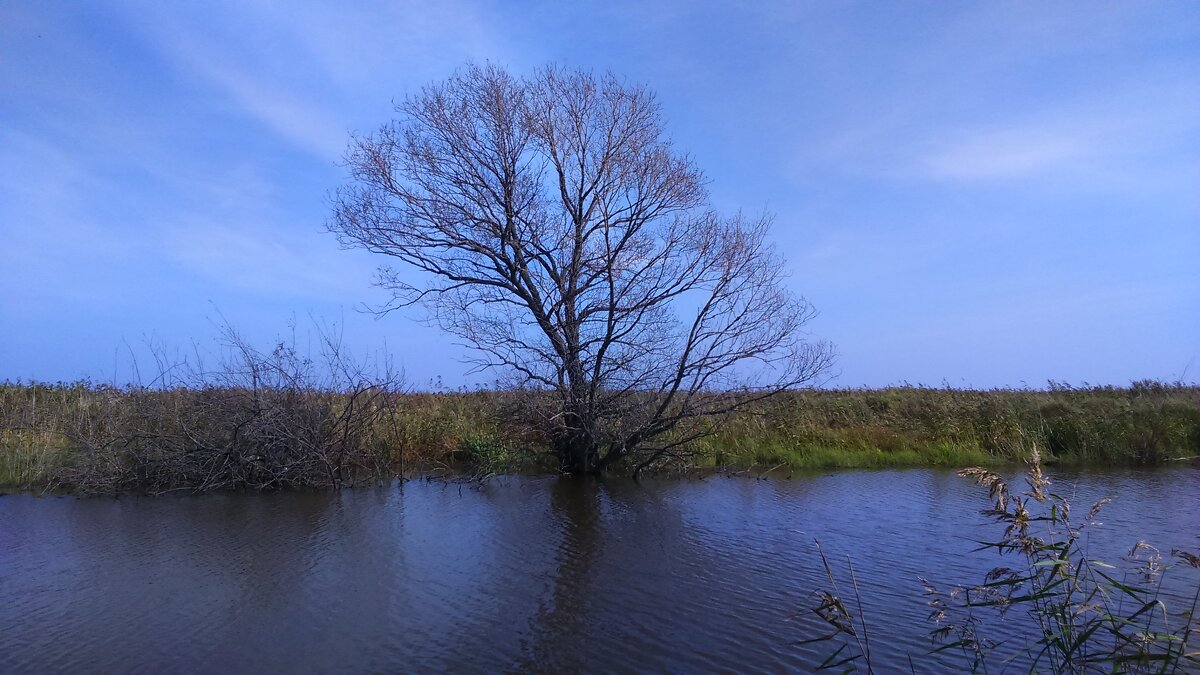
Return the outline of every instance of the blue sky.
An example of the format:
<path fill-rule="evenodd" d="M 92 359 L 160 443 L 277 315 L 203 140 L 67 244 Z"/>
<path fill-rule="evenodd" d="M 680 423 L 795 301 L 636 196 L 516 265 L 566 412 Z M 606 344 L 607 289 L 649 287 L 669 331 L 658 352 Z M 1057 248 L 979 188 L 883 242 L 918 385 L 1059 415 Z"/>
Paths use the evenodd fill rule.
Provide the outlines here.
<path fill-rule="evenodd" d="M 377 319 L 356 310 L 385 298 L 369 285 L 377 260 L 362 251 L 343 251 L 326 231 L 327 193 L 344 179 L 339 160 L 351 130 L 371 131 L 392 116 L 392 103 L 474 59 L 527 71 L 549 62 L 613 72 L 657 90 L 671 137 L 705 169 L 718 207 L 776 213 L 775 241 L 788 258 L 793 286 L 821 311 L 810 331 L 838 346 L 837 385 L 1042 386 L 1046 380 L 1119 384 L 1146 377 L 1200 381 L 1200 10 L 1195 3 L 703 2 L 381 3 L 171 2 L 6 2 L 0 12 L 0 379 L 129 379 L 129 356 L 149 342 L 179 349 L 212 344 L 221 316 L 261 345 L 314 317 L 341 324 L 347 346 L 364 354 L 387 348 L 417 388 L 439 377 L 450 386 L 490 381 L 488 375 L 468 375 L 459 347 L 422 321 L 419 308 Z"/>

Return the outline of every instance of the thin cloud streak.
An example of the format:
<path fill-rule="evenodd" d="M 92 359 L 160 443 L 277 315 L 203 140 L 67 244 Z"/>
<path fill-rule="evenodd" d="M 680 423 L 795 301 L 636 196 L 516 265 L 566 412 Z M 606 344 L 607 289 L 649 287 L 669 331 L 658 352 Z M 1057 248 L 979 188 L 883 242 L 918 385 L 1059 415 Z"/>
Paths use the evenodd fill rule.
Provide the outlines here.
<path fill-rule="evenodd" d="M 345 255 L 335 258 L 329 255 L 327 247 L 303 247 L 296 245 L 309 242 L 248 224 L 238 226 L 201 221 L 193 221 L 168 229 L 163 247 L 179 265 L 204 279 L 215 289 L 232 290 L 257 296 L 280 296 L 336 302 L 362 295 L 371 278 L 360 256 Z"/>

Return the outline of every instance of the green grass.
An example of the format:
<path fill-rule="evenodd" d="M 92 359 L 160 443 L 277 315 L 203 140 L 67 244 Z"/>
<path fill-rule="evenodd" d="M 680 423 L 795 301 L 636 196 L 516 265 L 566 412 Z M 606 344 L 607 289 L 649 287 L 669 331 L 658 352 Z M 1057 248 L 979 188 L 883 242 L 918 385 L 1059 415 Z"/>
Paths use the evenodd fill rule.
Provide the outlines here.
<path fill-rule="evenodd" d="M 813 441 L 790 443 L 774 439 L 746 438 L 734 443 L 722 443 L 708 439 L 698 444 L 698 453 L 694 459 L 696 466 L 704 468 L 736 468 L 759 467 L 797 470 L 843 468 L 891 468 L 933 466 L 963 466 L 969 464 L 996 464 L 1007 460 L 989 455 L 978 448 L 942 442 L 907 448 L 884 448 L 867 445 L 838 445 Z"/>
<path fill-rule="evenodd" d="M 35 484 L 45 475 L 50 472 L 42 467 L 48 456 L 52 457 L 57 455 L 59 451 L 42 449 L 32 445 L 28 445 L 13 439 L 6 439 L 0 447 L 0 487 L 22 487 Z"/>
<path fill-rule="evenodd" d="M 1024 461 L 1035 447 L 1051 462 L 1087 464 L 1156 464 L 1177 458 L 1200 455 L 1200 387 L 1141 382 L 1127 388 L 1054 388 L 1048 391 L 1008 390 L 974 391 L 906 387 L 875 390 L 806 391 L 787 394 L 771 400 L 757 415 L 742 415 L 722 424 L 697 447 L 717 465 L 780 464 L 798 468 L 989 464 Z"/>
<path fill-rule="evenodd" d="M 869 390 L 807 390 L 776 396 L 756 410 L 711 423 L 711 435 L 690 445 L 687 457 L 674 463 L 676 469 L 802 470 L 806 469 L 989 465 L 1024 461 L 1036 447 L 1047 462 L 1095 465 L 1141 465 L 1200 455 L 1200 386 L 1140 381 L 1124 388 L 1104 387 L 980 391 L 903 387 Z M 537 458 L 546 441 L 516 420 L 513 392 L 486 392 L 399 394 L 394 411 L 377 421 L 369 436 L 382 464 L 400 471 L 467 464 L 491 471 L 553 470 Z M 79 439 L 111 437 L 137 416 L 127 414 L 134 396 L 128 391 L 83 382 L 67 384 L 0 384 L 0 486 L 34 486 L 50 482 L 56 471 L 81 459 L 84 445 Z M 139 396 L 159 396 L 185 408 L 191 399 L 176 392 L 141 392 Z M 329 396 L 330 405 L 339 405 L 337 396 Z"/>

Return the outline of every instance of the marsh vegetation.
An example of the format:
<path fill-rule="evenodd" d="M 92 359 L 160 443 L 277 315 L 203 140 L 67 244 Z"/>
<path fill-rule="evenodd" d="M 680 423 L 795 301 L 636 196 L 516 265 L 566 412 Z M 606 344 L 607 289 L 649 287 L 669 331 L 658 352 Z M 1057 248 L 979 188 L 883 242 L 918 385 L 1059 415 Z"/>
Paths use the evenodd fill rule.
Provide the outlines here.
<path fill-rule="evenodd" d="M 232 369 L 246 379 L 189 386 L 110 386 L 84 382 L 69 384 L 11 384 L 0 386 L 0 483 L 10 486 L 69 488 L 84 492 L 114 492 L 130 490 L 332 487 L 427 472 L 477 475 L 558 471 L 546 435 L 520 416 L 522 392 L 411 393 L 398 385 L 347 379 L 332 388 L 286 350 L 250 358 L 262 362 L 257 369 Z M 1044 462 L 1086 466 L 1155 465 L 1200 455 L 1200 387 L 1143 381 L 1126 388 L 1099 387 L 977 391 L 907 387 L 872 390 L 813 390 L 786 392 L 761 405 L 721 420 L 709 435 L 677 448 L 658 471 L 796 472 L 813 469 L 996 465 L 1024 462 L 1034 448 L 1042 449 Z M 635 464 L 613 465 L 612 473 L 632 473 Z"/>

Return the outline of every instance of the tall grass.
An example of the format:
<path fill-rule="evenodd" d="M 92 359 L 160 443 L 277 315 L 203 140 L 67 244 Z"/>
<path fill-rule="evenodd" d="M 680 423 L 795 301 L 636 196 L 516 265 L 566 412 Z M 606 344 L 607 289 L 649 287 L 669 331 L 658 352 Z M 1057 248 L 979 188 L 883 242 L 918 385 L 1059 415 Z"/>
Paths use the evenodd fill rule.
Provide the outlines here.
<path fill-rule="evenodd" d="M 0 384 L 0 486 L 22 488 L 58 487 L 87 492 L 106 492 L 143 489 L 161 478 L 163 466 L 170 470 L 169 489 L 205 488 L 191 458 L 199 455 L 261 464 L 272 456 L 296 468 L 318 459 L 325 466 L 331 449 L 352 453 L 336 458 L 361 479 L 388 478 L 410 471 L 446 470 L 499 472 L 537 465 L 527 450 L 539 443 L 518 425 L 505 423 L 506 394 L 488 392 L 441 394 L 372 393 L 369 406 L 350 418 L 346 415 L 349 393 L 286 387 L 209 387 L 157 389 L 133 386 L 121 388 L 80 382 L 52 384 Z M 80 479 L 85 472 L 91 481 L 85 485 Z M 233 487 L 255 487 L 253 483 Z"/>
<path fill-rule="evenodd" d="M 1127 388 L 1102 387 L 1072 388 L 1056 384 L 1047 390 L 996 390 L 982 391 L 902 387 L 874 390 L 819 390 L 789 393 L 770 400 L 757 415 L 745 414 L 714 430 L 714 434 L 698 443 L 697 462 L 715 465 L 805 468 L 924 466 L 957 466 L 1025 461 L 1034 448 L 1044 448 L 1046 461 L 1082 464 L 1153 464 L 1200 454 L 1200 386 L 1140 381 Z"/>
<path fill-rule="evenodd" d="M 906 387 L 871 390 L 806 390 L 779 395 L 758 408 L 712 424 L 708 436 L 695 441 L 675 458 L 674 469 L 794 470 L 836 468 L 991 465 L 1024 461 L 1035 447 L 1044 449 L 1043 461 L 1084 464 L 1151 464 L 1200 455 L 1200 386 L 1141 381 L 1125 388 L 1105 387 L 975 391 Z M 200 400 L 183 389 L 116 388 L 85 382 L 50 384 L 0 384 L 0 485 L 30 487 L 62 482 L 65 468 L 76 466 L 95 440 L 155 432 L 146 417 L 129 414 L 137 407 L 154 407 L 165 417 L 222 422 L 197 413 Z M 514 392 L 482 391 L 478 392 L 389 394 L 377 401 L 387 413 L 370 416 L 370 425 L 357 430 L 380 476 L 439 467 L 450 469 L 468 463 L 470 471 L 554 470 L 537 461 L 547 442 L 520 422 Z M 345 405 L 345 395 L 308 388 L 298 394 L 313 400 L 308 408 L 314 415 L 324 406 L 335 412 Z M 100 458 L 119 469 L 126 460 L 110 446 Z"/>

